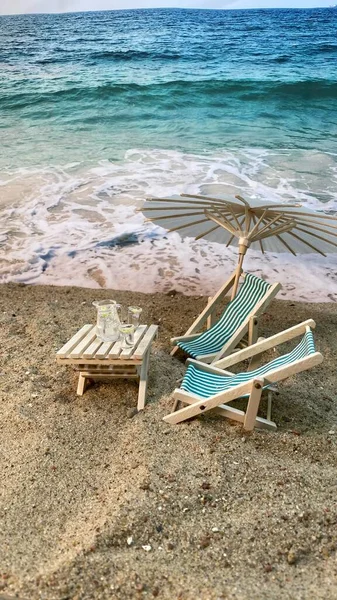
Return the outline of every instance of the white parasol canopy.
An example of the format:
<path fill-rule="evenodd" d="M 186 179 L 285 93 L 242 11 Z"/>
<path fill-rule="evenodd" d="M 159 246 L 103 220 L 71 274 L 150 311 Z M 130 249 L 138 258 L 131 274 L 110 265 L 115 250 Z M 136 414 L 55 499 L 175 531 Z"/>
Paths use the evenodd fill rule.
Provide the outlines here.
<path fill-rule="evenodd" d="M 328 253 L 337 252 L 337 217 L 305 208 L 298 204 L 280 204 L 268 201 L 252 199 L 248 201 L 240 196 L 233 198 L 212 198 L 207 196 L 183 194 L 165 198 L 155 198 L 146 200 L 141 210 L 147 219 L 171 232 L 176 230 L 184 237 L 203 238 L 208 241 L 237 246 L 239 250 L 239 259 L 233 291 L 233 297 L 236 293 L 244 257 L 248 247 L 265 252 L 289 252 L 295 255 L 302 253 L 318 253 L 324 256 Z"/>

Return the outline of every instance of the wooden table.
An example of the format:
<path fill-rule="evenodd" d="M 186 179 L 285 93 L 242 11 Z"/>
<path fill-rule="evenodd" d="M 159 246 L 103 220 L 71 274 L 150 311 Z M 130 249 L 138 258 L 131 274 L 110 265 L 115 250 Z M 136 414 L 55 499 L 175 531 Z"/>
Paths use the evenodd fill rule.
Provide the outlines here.
<path fill-rule="evenodd" d="M 121 349 L 121 341 L 113 342 L 104 342 L 96 336 L 96 326 L 86 323 L 56 354 L 57 363 L 61 365 L 75 365 L 79 372 L 79 377 L 77 391 L 77 395 L 84 395 L 87 381 L 91 379 L 124 378 L 139 379 L 138 410 L 142 410 L 145 406 L 149 363 L 151 346 L 152 342 L 157 335 L 158 325 L 139 325 L 134 334 L 134 345 L 127 349 Z"/>

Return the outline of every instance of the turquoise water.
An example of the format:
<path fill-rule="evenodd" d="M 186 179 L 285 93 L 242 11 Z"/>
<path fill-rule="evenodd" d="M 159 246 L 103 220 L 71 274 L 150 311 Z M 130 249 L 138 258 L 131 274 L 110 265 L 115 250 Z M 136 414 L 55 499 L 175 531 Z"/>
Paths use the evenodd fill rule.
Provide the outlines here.
<path fill-rule="evenodd" d="M 223 11 L 166 9 L 49 15 L 32 15 L 0 18 L 0 176 L 2 216 L 1 238 L 7 255 L 0 264 L 0 275 L 5 279 L 19 278 L 29 281 L 63 282 L 65 257 L 74 257 L 81 248 L 82 273 L 77 282 L 92 285 L 88 270 L 92 255 L 96 257 L 89 269 L 103 270 L 99 242 L 123 247 L 126 240 L 161 237 L 145 226 L 135 211 L 145 196 L 178 192 L 237 193 L 284 201 L 295 200 L 309 206 L 334 212 L 337 205 L 337 43 L 336 39 L 337 11 L 333 9 Z M 132 285 L 118 276 L 115 285 Z"/>
<path fill-rule="evenodd" d="M 40 164 L 44 161 L 59 162 L 88 159 L 121 159 L 130 147 L 157 147 L 198 153 L 225 147 L 295 148 L 336 151 L 337 123 L 337 10 L 315 10 L 212 11 L 188 10 L 148 10 L 0 18 L 0 100 L 2 137 L 6 140 L 1 153 L 1 165 Z"/>

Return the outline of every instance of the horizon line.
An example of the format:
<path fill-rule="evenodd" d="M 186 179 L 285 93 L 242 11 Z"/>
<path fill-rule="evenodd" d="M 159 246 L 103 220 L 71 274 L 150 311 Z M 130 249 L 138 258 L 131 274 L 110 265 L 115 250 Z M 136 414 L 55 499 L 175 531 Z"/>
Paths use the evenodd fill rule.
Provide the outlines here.
<path fill-rule="evenodd" d="M 328 6 L 298 7 L 253 7 L 231 8 L 205 8 L 203 7 L 199 8 L 193 7 L 189 8 L 185 7 L 151 7 L 129 8 L 109 9 L 73 11 L 66 11 L 40 12 L 18 13 L 14 13 L 0 14 L 0 18 L 9 16 L 13 17 L 32 16 L 59 15 L 91 13 L 116 12 L 137 11 L 147 10 L 149 11 L 166 10 L 197 11 L 206 11 L 227 12 L 234 11 L 232 12 L 241 11 L 254 11 L 258 10 L 262 11 L 275 10 L 282 10 L 286 11 L 293 10 L 324 10 L 334 8 L 336 8 L 337 5 Z"/>

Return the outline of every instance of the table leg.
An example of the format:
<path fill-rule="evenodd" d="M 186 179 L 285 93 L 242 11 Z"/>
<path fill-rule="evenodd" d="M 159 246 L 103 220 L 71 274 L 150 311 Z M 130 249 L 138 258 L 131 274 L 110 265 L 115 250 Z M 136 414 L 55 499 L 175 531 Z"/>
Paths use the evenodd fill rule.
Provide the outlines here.
<path fill-rule="evenodd" d="M 148 375 L 148 371 L 150 355 L 150 348 L 149 348 L 143 359 L 140 371 L 140 379 L 139 386 L 138 403 L 137 407 L 139 411 L 140 410 L 144 409 L 146 401 L 147 381 Z"/>
<path fill-rule="evenodd" d="M 86 379 L 80 372 L 79 377 L 77 391 L 77 395 L 81 396 L 84 394 L 86 385 Z"/>

